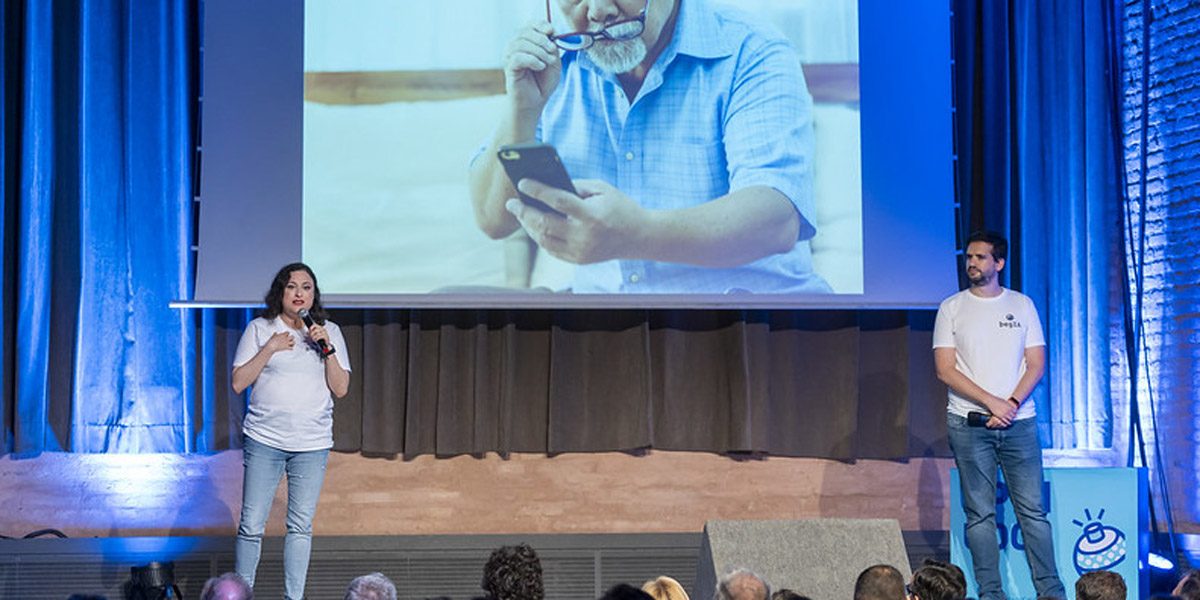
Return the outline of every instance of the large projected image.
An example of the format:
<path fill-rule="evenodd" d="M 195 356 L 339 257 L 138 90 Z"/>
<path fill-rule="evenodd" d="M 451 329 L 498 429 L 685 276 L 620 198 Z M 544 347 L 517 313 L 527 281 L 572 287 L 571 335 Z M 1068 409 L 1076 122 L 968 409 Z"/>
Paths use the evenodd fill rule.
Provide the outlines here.
<path fill-rule="evenodd" d="M 870 0 L 491 0 L 397 1 L 206 0 L 204 9 L 198 252 L 194 304 L 239 305 L 261 301 L 261 283 L 284 264 L 305 259 L 318 272 L 328 305 L 367 307 L 572 308 L 933 308 L 956 287 L 949 3 Z M 520 201 L 498 158 L 501 143 L 543 141 L 551 147 L 510 155 L 504 166 L 527 174 Z M 584 5 L 619 12 L 593 15 L 612 26 L 601 35 L 580 10 Z M 562 191 L 537 187 L 554 181 L 555 154 L 566 173 Z M 525 51 L 509 52 L 519 35 Z"/>
<path fill-rule="evenodd" d="M 587 36 L 560 39 L 556 48 L 547 34 L 596 29 L 567 2 L 553 1 L 548 25 L 545 0 L 459 0 L 424 4 L 389 0 L 306 0 L 304 7 L 302 256 L 320 275 L 324 294 L 360 297 L 419 294 L 504 297 L 546 292 L 570 306 L 571 297 L 605 295 L 666 295 L 685 305 L 688 297 L 858 297 L 865 293 L 863 185 L 857 0 L 628 1 L 615 7 L 648 7 L 644 15 L 632 9 L 587 49 Z M 546 201 L 558 211 L 520 202 L 497 157 L 500 143 L 535 140 L 552 144 L 575 185 L 574 193 L 523 186 L 522 191 Z M 660 55 L 639 88 L 620 76 L 646 52 Z M 517 76 L 506 86 L 505 65 Z"/>

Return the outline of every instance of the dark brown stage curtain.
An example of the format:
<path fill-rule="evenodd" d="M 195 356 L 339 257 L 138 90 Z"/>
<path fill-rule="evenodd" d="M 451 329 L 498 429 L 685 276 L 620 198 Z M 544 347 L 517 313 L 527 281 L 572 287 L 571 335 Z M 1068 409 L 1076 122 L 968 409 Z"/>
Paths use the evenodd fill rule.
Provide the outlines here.
<path fill-rule="evenodd" d="M 949 455 L 945 440 L 945 388 L 935 379 L 930 347 L 933 313 L 928 311 L 404 310 L 339 310 L 331 315 L 344 332 L 353 362 L 352 388 L 335 406 L 335 450 L 385 456 L 587 452 L 655 449 L 701 451 L 746 457 L 770 455 L 853 459 Z M 228 364 L 243 323 L 217 324 L 216 364 Z M 217 412 L 240 421 L 240 397 L 218 398 Z M 216 390 L 230 390 L 226 382 L 218 381 Z"/>

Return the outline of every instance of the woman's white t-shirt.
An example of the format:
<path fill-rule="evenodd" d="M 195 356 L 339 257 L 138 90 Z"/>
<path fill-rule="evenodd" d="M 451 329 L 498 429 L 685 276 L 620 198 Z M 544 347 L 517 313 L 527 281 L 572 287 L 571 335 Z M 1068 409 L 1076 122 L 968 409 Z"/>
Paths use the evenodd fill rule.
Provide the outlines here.
<path fill-rule="evenodd" d="M 266 319 L 259 317 L 249 323 L 241 338 L 234 356 L 233 367 L 238 367 L 250 361 L 276 332 L 288 332 L 295 340 L 293 348 L 274 353 L 253 384 L 249 404 L 243 423 L 244 434 L 263 444 L 282 450 L 296 452 L 332 448 L 332 424 L 333 398 L 325 378 L 324 365 L 318 350 L 303 331 L 290 328 L 281 318 Z M 339 327 L 331 321 L 326 321 L 324 325 L 335 352 L 328 360 L 337 360 L 344 370 L 351 370 L 344 339 Z"/>

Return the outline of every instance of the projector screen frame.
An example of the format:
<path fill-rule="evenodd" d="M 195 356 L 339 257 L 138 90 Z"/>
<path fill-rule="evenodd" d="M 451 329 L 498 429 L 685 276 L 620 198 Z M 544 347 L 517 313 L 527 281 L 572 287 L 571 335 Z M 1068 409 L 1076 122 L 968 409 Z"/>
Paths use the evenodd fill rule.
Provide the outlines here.
<path fill-rule="evenodd" d="M 954 230 L 953 143 L 949 1 L 938 9 L 939 18 L 913 16 L 902 3 L 859 0 L 860 40 L 885 40 L 860 46 L 862 135 L 864 294 L 781 295 L 581 294 L 517 291 L 398 294 L 322 294 L 326 305 L 345 308 L 646 309 L 931 309 L 957 288 Z M 204 10 L 201 189 L 195 297 L 173 303 L 177 306 L 255 306 L 277 268 L 301 257 L 303 110 L 303 2 L 276 0 L 247 3 L 230 0 L 208 0 Z M 214 285 L 214 277 L 237 272 L 236 285 Z M 888 92 L 903 86 L 922 92 L 900 97 Z M 222 256 L 205 250 L 232 245 L 239 246 Z M 249 139 L 262 143 L 249 153 L 239 150 Z M 906 147 L 905 142 L 927 144 L 925 153 Z M 934 282 L 914 290 L 913 281 Z M 220 204 L 236 208 L 220 213 Z"/>

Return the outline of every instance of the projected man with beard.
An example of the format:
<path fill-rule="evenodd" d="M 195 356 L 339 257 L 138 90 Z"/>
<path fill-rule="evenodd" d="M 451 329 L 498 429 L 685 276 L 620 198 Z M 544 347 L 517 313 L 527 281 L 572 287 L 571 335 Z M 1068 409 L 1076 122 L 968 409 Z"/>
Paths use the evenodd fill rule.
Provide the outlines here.
<path fill-rule="evenodd" d="M 579 293 L 828 293 L 829 286 L 813 272 L 809 240 L 814 236 L 812 104 L 796 53 L 785 38 L 741 11 L 704 0 L 555 0 L 559 14 L 552 16 L 548 0 L 547 19 L 524 27 L 509 44 L 504 64 L 507 106 L 489 146 L 471 165 L 470 184 L 476 219 L 483 232 L 497 239 L 521 229 L 550 254 L 576 265 L 570 290 Z M 528 179 L 519 182 L 521 191 L 552 206 L 560 215 L 522 203 L 495 156 L 500 145 L 539 141 L 555 145 L 575 183 L 578 196 Z"/>

